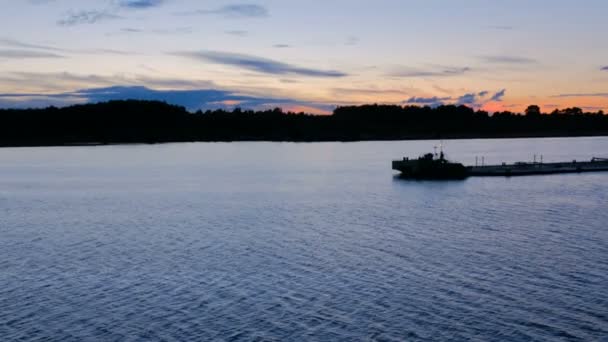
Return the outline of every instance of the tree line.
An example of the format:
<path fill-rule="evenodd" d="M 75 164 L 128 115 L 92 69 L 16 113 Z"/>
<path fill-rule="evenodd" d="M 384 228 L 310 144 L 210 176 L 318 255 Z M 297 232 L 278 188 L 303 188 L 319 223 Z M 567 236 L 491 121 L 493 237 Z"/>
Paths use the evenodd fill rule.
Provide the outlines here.
<path fill-rule="evenodd" d="M 279 109 L 256 111 L 239 109 L 189 112 L 183 107 L 156 101 L 123 100 L 70 106 L 62 108 L 50 107 L 42 109 L 0 109 L 0 146 L 29 146 L 83 144 L 148 143 L 197 141 L 335 141 L 476 138 L 561 136 L 608 135 L 608 116 L 601 112 L 587 112 L 575 107 L 542 114 L 538 106 L 529 106 L 524 113 L 498 112 L 492 114 L 464 106 L 447 105 L 434 108 L 413 106 L 381 105 L 344 106 L 336 108 L 332 115 L 314 115 L 303 113 L 285 112 Z"/>

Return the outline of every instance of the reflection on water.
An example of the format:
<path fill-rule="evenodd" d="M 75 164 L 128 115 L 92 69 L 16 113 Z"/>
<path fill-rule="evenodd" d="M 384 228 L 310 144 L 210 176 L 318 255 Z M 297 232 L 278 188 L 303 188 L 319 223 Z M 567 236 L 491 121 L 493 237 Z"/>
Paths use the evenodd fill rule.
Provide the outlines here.
<path fill-rule="evenodd" d="M 593 340 L 608 335 L 608 210 L 608 173 L 598 173 L 510 178 L 471 178 L 464 181 L 437 182 L 397 180 L 390 168 L 391 159 L 431 151 L 435 141 L 291 144 L 287 143 L 180 144 L 86 147 L 0 149 L 0 336 L 2 340 L 239 340 L 468 340 Z M 567 139 L 467 140 L 444 142 L 450 158 L 472 164 L 478 155 L 488 162 L 530 160 L 534 154 L 543 155 L 546 162 L 606 156 L 608 138 Z"/>

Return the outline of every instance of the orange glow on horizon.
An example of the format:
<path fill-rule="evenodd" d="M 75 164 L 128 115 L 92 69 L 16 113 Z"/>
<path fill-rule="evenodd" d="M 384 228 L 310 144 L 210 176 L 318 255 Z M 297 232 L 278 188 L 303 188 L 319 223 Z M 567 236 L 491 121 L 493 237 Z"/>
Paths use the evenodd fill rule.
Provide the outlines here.
<path fill-rule="evenodd" d="M 303 113 L 321 115 L 330 115 L 334 112 L 325 110 L 311 106 L 299 105 L 286 105 L 282 107 L 282 108 L 284 112 Z"/>

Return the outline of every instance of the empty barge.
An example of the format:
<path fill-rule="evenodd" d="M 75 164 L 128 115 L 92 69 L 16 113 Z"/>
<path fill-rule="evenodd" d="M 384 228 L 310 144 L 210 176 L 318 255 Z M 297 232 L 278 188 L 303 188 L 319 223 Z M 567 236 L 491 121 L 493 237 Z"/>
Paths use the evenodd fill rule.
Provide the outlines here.
<path fill-rule="evenodd" d="M 392 169 L 401 172 L 401 176 L 405 178 L 424 179 L 462 179 L 473 176 L 518 176 L 552 174 L 573 173 L 608 171 L 608 158 L 593 158 L 589 161 L 576 161 L 547 163 L 539 162 L 519 162 L 512 164 L 489 165 L 475 166 L 465 166 L 460 163 L 448 161 L 442 151 L 439 155 L 430 153 L 415 159 L 404 158 L 401 160 L 392 161 Z"/>

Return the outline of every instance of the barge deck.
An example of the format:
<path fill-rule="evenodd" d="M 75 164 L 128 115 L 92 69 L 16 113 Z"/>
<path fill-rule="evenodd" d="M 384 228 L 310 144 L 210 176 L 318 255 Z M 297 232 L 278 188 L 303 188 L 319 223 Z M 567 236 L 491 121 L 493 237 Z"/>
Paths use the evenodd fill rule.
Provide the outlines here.
<path fill-rule="evenodd" d="M 608 171 L 608 159 L 600 158 L 594 158 L 589 161 L 580 162 L 575 160 L 570 162 L 540 163 L 536 162 L 527 163 L 521 162 L 513 164 L 490 165 L 482 166 L 467 166 L 467 172 L 469 176 L 516 176 L 533 175 L 552 174 L 575 173 L 589 172 Z"/>

